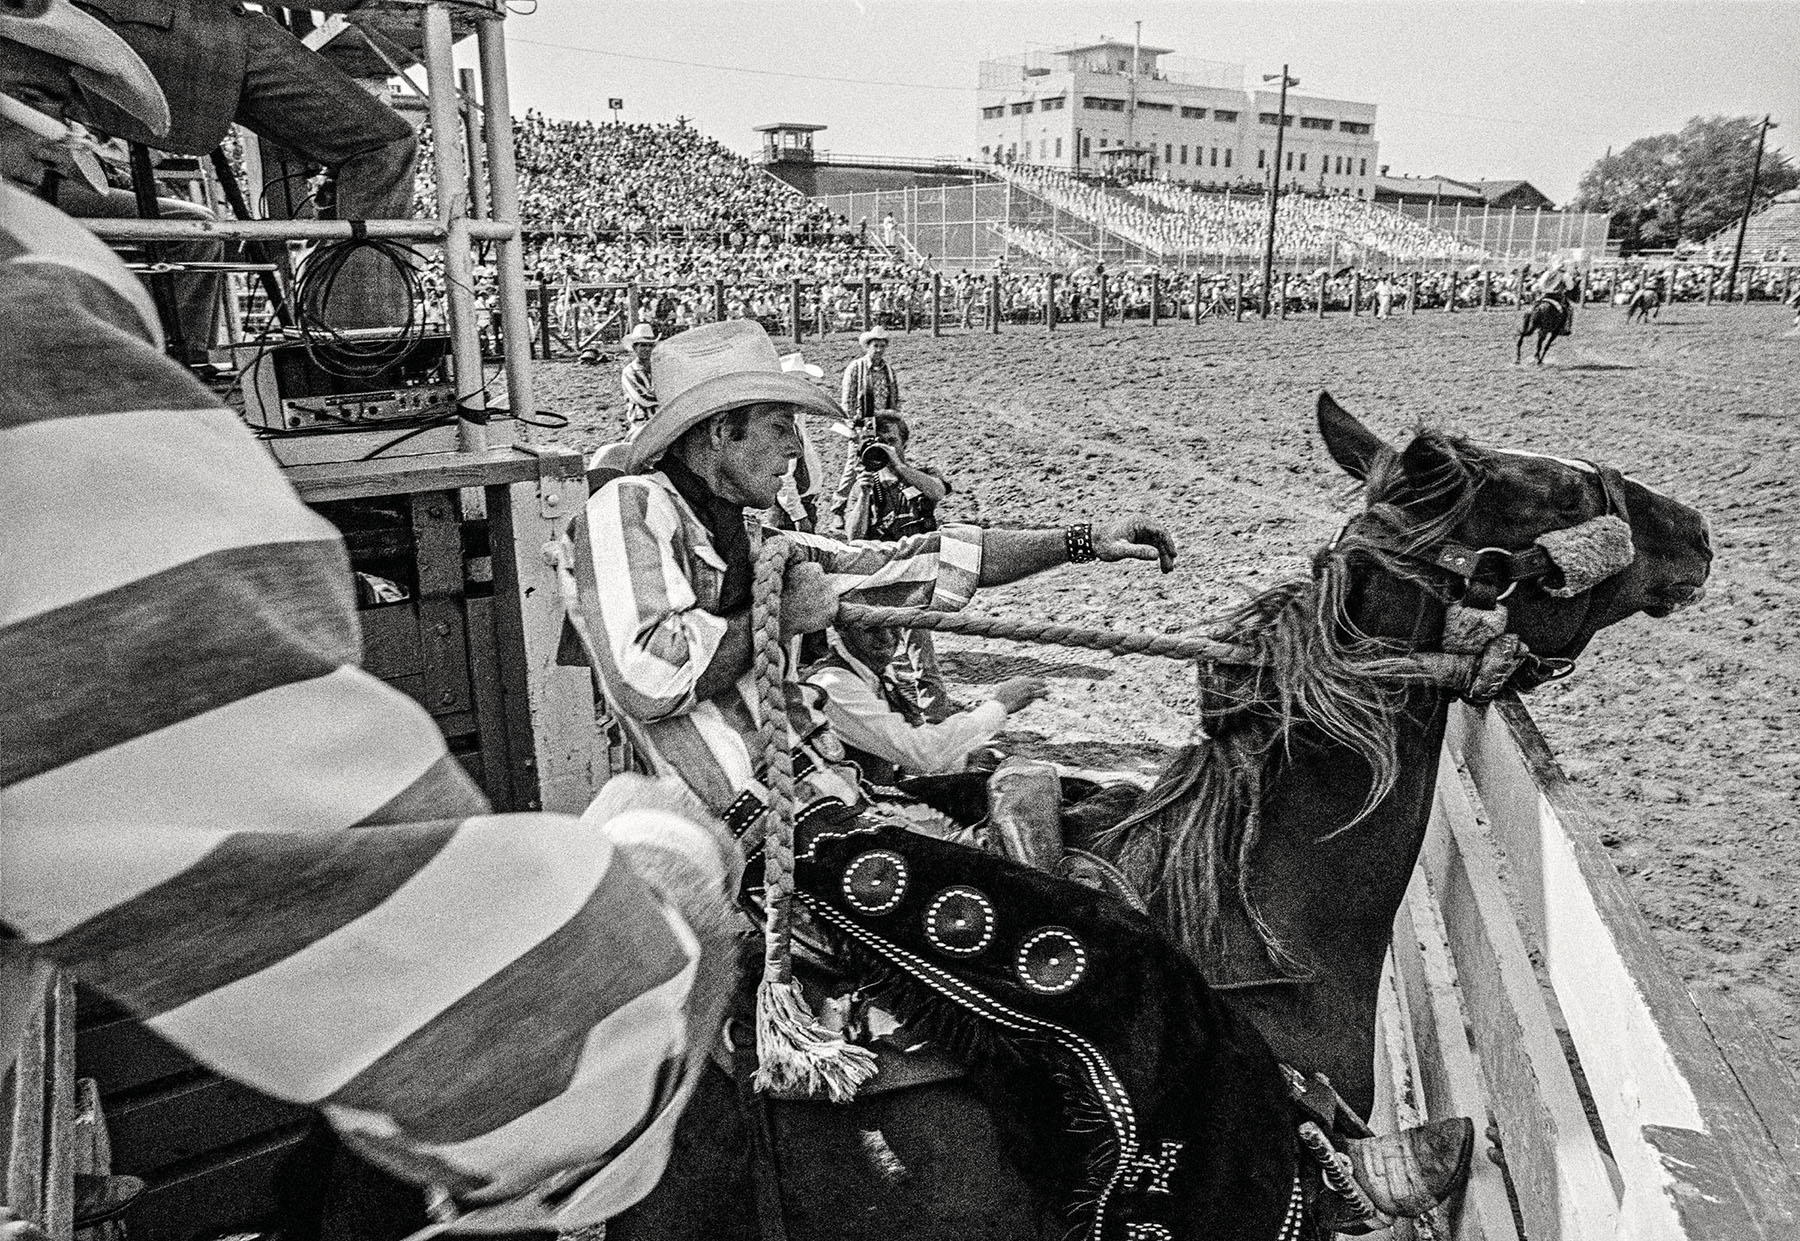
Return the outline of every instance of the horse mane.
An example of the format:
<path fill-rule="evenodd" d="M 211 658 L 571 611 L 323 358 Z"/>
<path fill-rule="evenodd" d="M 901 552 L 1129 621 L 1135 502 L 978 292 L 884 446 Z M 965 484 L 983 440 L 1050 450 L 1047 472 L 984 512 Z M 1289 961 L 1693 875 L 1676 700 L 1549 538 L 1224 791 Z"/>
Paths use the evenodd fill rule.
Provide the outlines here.
<path fill-rule="evenodd" d="M 1373 772 L 1369 793 L 1352 819 L 1323 838 L 1349 830 L 1371 814 L 1396 783 L 1398 707 L 1403 690 L 1422 675 L 1393 645 L 1360 632 L 1347 613 L 1354 587 L 1369 566 L 1432 588 L 1403 557 L 1443 539 L 1467 516 L 1483 477 L 1475 452 L 1465 441 L 1427 428 L 1413 442 L 1432 450 L 1407 457 L 1385 448 L 1370 465 L 1363 487 L 1365 512 L 1314 557 L 1311 576 L 1267 589 L 1218 621 L 1214 637 L 1255 651 L 1254 666 L 1201 665 L 1199 713 L 1205 733 L 1179 751 L 1127 817 L 1097 834 L 1095 843 L 1142 893 L 1152 914 L 1193 955 L 1221 947 L 1221 899 L 1232 893 L 1260 940 L 1271 966 L 1289 976 L 1305 975 L 1258 912 L 1250 894 L 1251 860 L 1260 838 L 1262 791 L 1272 771 L 1289 755 L 1296 733 L 1304 726 L 1359 756 Z"/>

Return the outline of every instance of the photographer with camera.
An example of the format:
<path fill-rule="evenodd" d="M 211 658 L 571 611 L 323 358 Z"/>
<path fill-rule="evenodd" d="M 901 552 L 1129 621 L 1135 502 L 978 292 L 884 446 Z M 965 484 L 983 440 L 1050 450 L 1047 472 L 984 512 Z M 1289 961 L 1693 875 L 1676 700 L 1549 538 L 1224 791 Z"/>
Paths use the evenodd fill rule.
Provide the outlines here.
<path fill-rule="evenodd" d="M 859 469 L 852 486 L 845 518 L 845 539 L 889 542 L 937 530 L 936 506 L 951 492 L 950 484 L 936 468 L 907 461 L 910 427 L 898 412 L 875 415 L 872 431 L 853 445 Z M 900 692 L 926 720 L 942 721 L 955 711 L 938 668 L 931 634 L 925 630 L 900 630 L 891 670 Z"/>
<path fill-rule="evenodd" d="M 876 415 L 883 412 L 898 412 L 901 406 L 899 386 L 892 367 L 885 357 L 889 336 L 885 329 L 875 325 L 858 337 L 865 350 L 864 354 L 847 365 L 842 376 L 839 404 L 852 432 L 840 478 L 833 497 L 832 514 L 843 521 L 859 465 L 858 452 L 873 431 Z M 845 526 L 846 538 L 857 538 Z"/>

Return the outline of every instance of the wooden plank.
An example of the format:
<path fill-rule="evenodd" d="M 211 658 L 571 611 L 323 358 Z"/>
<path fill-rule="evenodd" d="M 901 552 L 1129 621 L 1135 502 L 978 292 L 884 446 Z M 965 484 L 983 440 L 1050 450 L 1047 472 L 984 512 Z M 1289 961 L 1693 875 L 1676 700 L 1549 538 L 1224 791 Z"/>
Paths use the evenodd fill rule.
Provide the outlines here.
<path fill-rule="evenodd" d="M 1800 1174 L 1800 1086 L 1765 1031 L 1755 1021 L 1746 1007 L 1733 995 L 1710 987 L 1694 992 L 1699 1011 L 1730 1070 L 1767 1129 L 1775 1149 L 1785 1158 L 1791 1171 Z"/>
<path fill-rule="evenodd" d="M 560 479 L 585 473 L 585 463 L 578 453 L 548 453 L 540 457 L 507 446 L 480 453 L 443 453 L 403 458 L 288 466 L 283 472 L 306 502 L 476 487 L 501 486 L 538 479 L 541 462 L 547 474 Z"/>
<path fill-rule="evenodd" d="M 515 804 L 511 776 L 513 758 L 510 754 L 492 598 L 487 596 L 474 596 L 465 600 L 471 683 L 481 755 L 481 785 L 496 810 L 512 810 Z"/>
<path fill-rule="evenodd" d="M 46 1044 L 44 1192 L 43 1227 L 53 1241 L 72 1241 L 74 1230 L 74 1140 L 76 1097 L 75 1051 L 75 1000 L 73 982 L 69 975 L 59 970 L 49 992 L 46 1013 Z"/>
<path fill-rule="evenodd" d="M 5 1200 L 22 1219 L 41 1223 L 44 1209 L 45 1058 L 47 1050 L 46 1025 L 42 1007 L 20 1032 L 15 1055 L 7 1075 L 6 1108 L 0 1119 L 8 1124 Z M 46 979 L 40 994 L 48 998 Z"/>
<path fill-rule="evenodd" d="M 1479 828 L 1454 766 L 1443 756 L 1433 812 L 1447 830 L 1429 832 L 1421 856 L 1433 898 L 1441 911 L 1490 1103 L 1497 1122 L 1527 1235 L 1534 1241 L 1594 1241 L 1629 1236 L 1635 1241 L 1651 1241 L 1648 1233 L 1623 1233 L 1611 1182 L 1591 1131 L 1498 872 L 1497 858 Z"/>
<path fill-rule="evenodd" d="M 314 1127 L 310 1122 L 274 1133 L 210 1161 L 174 1171 L 165 1178 L 152 1180 L 143 1198 L 132 1209 L 128 1217 L 131 1241 L 192 1241 L 197 1235 L 218 1236 L 237 1231 L 258 1230 L 274 1222 L 282 1203 L 280 1187 L 284 1172 L 295 1162 Z"/>
<path fill-rule="evenodd" d="M 278 1100 L 226 1079 L 210 1077 L 182 1082 L 147 1094 L 109 1102 L 108 1122 L 116 1169 L 146 1177 L 187 1161 L 206 1157 L 219 1148 L 255 1139 L 268 1132 L 306 1121 L 311 1113 L 298 1105 Z"/>
<path fill-rule="evenodd" d="M 584 810 L 607 776 L 606 757 L 595 722 L 594 696 L 589 670 L 558 664 L 564 614 L 561 586 L 546 549 L 555 547 L 586 500 L 585 473 L 578 468 L 573 475 L 487 489 L 494 572 L 494 615 L 512 764 L 511 777 L 516 809 L 544 809 L 577 814 Z"/>
<path fill-rule="evenodd" d="M 422 656 L 418 617 L 415 608 L 408 604 L 390 604 L 384 606 L 359 610 L 357 616 L 361 627 L 363 646 L 363 666 L 370 674 L 390 683 L 421 674 Z"/>
<path fill-rule="evenodd" d="M 464 590 L 461 528 L 455 510 L 455 492 L 427 492 L 412 496 L 411 516 L 416 562 L 418 629 L 427 706 L 435 714 L 468 710 L 471 700 L 464 617 L 460 600 Z"/>
<path fill-rule="evenodd" d="M 1591 814 L 1572 791 L 1521 703 L 1509 695 L 1483 715 L 1464 708 L 1455 713 L 1447 741 L 1466 762 L 1518 887 L 1526 935 L 1538 952 L 1583 1065 L 1595 1105 L 1627 1188 L 1621 1211 L 1634 1236 L 1765 1238 L 1786 1241 L 1800 1235 L 1800 1180 L 1771 1137 L 1771 1127 L 1737 1081 L 1684 985 L 1668 966 L 1603 846 Z"/>
<path fill-rule="evenodd" d="M 1488 1156 L 1489 1144 L 1485 1134 L 1492 1112 L 1470 1039 L 1445 929 L 1428 892 L 1423 873 L 1416 870 L 1397 917 L 1392 947 L 1395 976 L 1405 996 L 1420 1097 L 1428 1120 L 1463 1115 L 1473 1120 L 1478 1134 L 1468 1185 L 1462 1196 L 1432 1218 L 1440 1236 L 1453 1241 L 1519 1241 L 1504 1170 Z"/>

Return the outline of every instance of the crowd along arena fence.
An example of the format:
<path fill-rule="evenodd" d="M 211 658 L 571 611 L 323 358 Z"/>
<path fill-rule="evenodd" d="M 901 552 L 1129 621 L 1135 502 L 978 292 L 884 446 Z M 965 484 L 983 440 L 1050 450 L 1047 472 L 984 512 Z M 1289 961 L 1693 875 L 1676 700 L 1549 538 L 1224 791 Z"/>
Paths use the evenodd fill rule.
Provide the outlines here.
<path fill-rule="evenodd" d="M 1235 321 L 1262 314 L 1261 276 L 1239 272 L 1172 273 L 1132 266 L 1109 270 L 1102 266 L 1070 271 L 1003 271 L 947 277 L 939 272 L 909 280 L 805 278 L 690 282 L 537 282 L 528 289 L 534 353 L 541 357 L 566 357 L 616 342 L 637 322 L 650 321 L 663 333 L 733 317 L 759 320 L 773 334 L 799 341 L 878 326 L 900 331 L 1047 329 L 1074 322 L 1155 326 L 1220 319 Z M 1535 269 L 1474 266 L 1276 273 L 1268 313 L 1276 317 L 1382 314 L 1459 313 L 1517 309 Z M 1590 266 L 1581 292 L 1583 309 L 1621 308 L 1635 290 L 1648 286 L 1666 304 L 1789 302 L 1800 288 L 1800 263 L 1745 263 L 1732 281 L 1726 263 L 1618 262 Z"/>

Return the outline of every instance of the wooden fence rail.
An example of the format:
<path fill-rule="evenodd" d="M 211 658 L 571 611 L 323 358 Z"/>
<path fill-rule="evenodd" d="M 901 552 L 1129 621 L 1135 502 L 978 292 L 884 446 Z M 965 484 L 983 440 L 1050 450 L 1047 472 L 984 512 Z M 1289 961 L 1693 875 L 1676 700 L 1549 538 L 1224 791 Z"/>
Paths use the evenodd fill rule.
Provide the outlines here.
<path fill-rule="evenodd" d="M 1594 818 L 1571 790 L 1523 706 L 1513 697 L 1482 711 L 1459 706 L 1447 737 L 1431 829 L 1398 923 L 1382 1019 L 1386 1117 L 1465 1115 L 1497 1126 L 1505 1168 L 1478 1157 L 1469 1192 L 1440 1223 L 1439 1234 L 1465 1241 L 1787 1241 L 1800 1234 L 1800 1091 L 1759 1030 L 1721 994 L 1691 994 L 1669 966 L 1600 842 Z"/>

